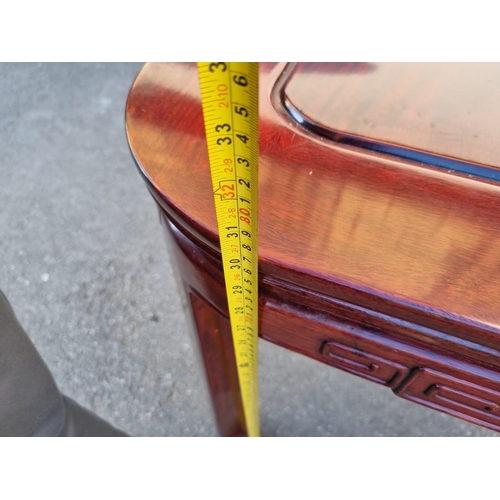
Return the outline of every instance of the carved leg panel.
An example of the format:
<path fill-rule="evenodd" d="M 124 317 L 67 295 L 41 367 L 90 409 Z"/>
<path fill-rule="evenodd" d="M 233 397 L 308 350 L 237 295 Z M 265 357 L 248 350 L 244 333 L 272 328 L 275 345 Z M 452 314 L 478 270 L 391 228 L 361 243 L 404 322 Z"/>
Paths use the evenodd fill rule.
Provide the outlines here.
<path fill-rule="evenodd" d="M 199 341 L 204 361 L 205 368 L 212 398 L 213 405 L 220 434 L 224 436 L 242 436 L 246 434 L 239 389 L 229 320 L 191 291 L 190 297 Z"/>
<path fill-rule="evenodd" d="M 200 348 L 219 432 L 223 436 L 246 436 L 246 429 L 238 381 L 231 330 L 227 310 L 225 290 L 219 283 L 215 282 L 210 274 L 210 265 L 197 266 L 197 249 L 175 227 L 163 214 L 162 220 L 174 263 L 178 269 L 178 279 L 188 298 L 194 320 L 193 324 L 198 344 Z"/>

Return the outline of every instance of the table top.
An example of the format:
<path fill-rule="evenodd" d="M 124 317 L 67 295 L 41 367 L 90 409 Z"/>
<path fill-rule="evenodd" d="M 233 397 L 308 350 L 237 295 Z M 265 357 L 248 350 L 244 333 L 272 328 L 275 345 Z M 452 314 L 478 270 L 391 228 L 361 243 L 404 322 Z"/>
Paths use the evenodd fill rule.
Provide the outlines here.
<path fill-rule="evenodd" d="M 500 183 L 488 178 L 462 173 L 336 141 L 336 132 L 423 152 L 488 168 L 493 172 L 500 166 L 500 144 L 494 139 L 499 123 L 500 65 L 381 65 L 374 63 L 358 66 L 333 65 L 299 66 L 278 89 L 285 65 L 266 64 L 261 66 L 260 110 L 259 259 L 262 275 L 276 278 L 404 318 L 426 318 L 428 326 L 447 322 L 457 335 L 500 349 L 500 209 Z M 196 65 L 176 63 L 147 64 L 136 79 L 127 103 L 127 131 L 131 150 L 143 174 L 171 212 L 193 235 L 216 250 L 217 232 Z M 330 137 L 303 127 L 292 115 L 284 113 L 286 98 L 311 121 L 332 132 Z"/>
<path fill-rule="evenodd" d="M 500 64 L 488 63 L 299 63 L 286 88 L 286 94 L 295 106 L 314 121 L 334 130 L 374 140 L 380 143 L 392 144 L 485 165 L 500 169 L 500 143 L 497 138 L 500 127 Z"/>

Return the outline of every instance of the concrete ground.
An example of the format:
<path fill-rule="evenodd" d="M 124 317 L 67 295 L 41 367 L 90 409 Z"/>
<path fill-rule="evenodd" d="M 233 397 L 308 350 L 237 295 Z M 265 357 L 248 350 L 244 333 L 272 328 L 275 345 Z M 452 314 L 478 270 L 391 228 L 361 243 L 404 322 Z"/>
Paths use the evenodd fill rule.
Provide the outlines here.
<path fill-rule="evenodd" d="M 187 325 L 153 202 L 133 162 L 125 139 L 124 110 L 128 90 L 142 64 L 0 64 L 0 286 L 13 305 L 18 317 L 46 361 L 62 391 L 127 432 L 137 436 L 214 436 L 216 432 L 203 376 Z M 389 390 L 261 341 L 259 345 L 262 435 L 268 436 L 492 436 L 496 433 L 397 398 Z"/>

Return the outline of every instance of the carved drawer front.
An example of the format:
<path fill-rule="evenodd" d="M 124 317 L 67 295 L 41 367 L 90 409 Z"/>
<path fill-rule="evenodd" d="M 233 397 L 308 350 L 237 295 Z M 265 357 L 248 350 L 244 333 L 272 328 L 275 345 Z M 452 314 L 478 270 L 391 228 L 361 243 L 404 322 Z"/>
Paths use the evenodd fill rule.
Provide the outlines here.
<path fill-rule="evenodd" d="M 329 364 L 348 372 L 381 384 L 392 387 L 401 382 L 410 370 L 405 366 L 398 363 L 369 354 L 354 348 L 335 341 L 326 341 L 321 348 L 321 352 L 323 359 Z"/>
<path fill-rule="evenodd" d="M 408 380 L 395 391 L 399 396 L 445 412 L 455 416 L 469 420 L 496 430 L 500 430 L 500 391 L 487 388 L 429 369 L 417 369 Z"/>

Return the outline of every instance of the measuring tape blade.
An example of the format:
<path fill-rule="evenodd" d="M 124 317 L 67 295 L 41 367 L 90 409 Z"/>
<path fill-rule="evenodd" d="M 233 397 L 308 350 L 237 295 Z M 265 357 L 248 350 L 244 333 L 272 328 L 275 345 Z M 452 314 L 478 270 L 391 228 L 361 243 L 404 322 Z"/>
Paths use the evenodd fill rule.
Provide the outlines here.
<path fill-rule="evenodd" d="M 259 436 L 257 351 L 258 331 L 258 254 L 257 250 L 258 124 L 258 63 L 220 63 L 198 63 L 198 68 L 206 135 L 223 264 L 230 319 L 239 381 L 248 436 Z"/>

